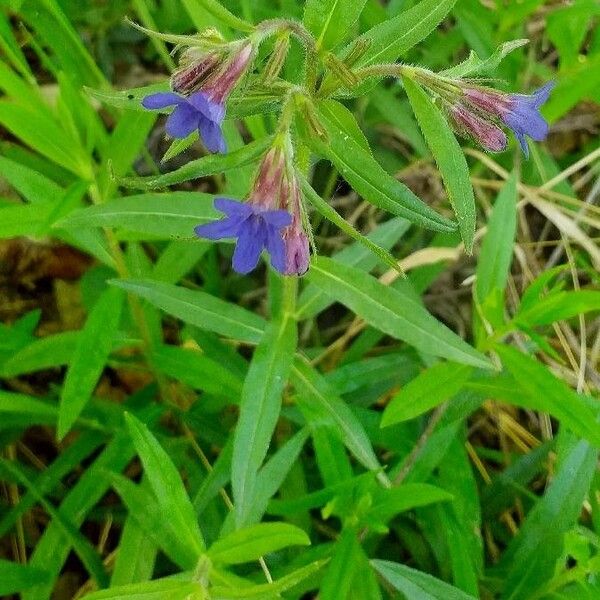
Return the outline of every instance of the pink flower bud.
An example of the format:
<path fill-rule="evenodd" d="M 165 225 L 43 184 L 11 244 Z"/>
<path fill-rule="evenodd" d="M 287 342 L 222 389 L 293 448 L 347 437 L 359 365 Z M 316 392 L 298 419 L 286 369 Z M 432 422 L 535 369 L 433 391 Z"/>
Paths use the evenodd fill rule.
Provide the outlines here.
<path fill-rule="evenodd" d="M 259 205 L 268 210 L 282 208 L 287 208 L 289 196 L 289 186 L 286 176 L 286 160 L 284 152 L 282 148 L 278 146 L 273 146 L 265 155 L 260 163 L 257 175 L 249 197 L 249 202 Z"/>
<path fill-rule="evenodd" d="M 171 75 L 171 87 L 175 92 L 186 95 L 189 95 L 201 89 L 202 85 L 214 72 L 217 69 L 222 58 L 220 54 L 216 52 L 204 54 L 194 49 L 189 49 L 184 54 L 180 63 L 180 68 Z"/>
<path fill-rule="evenodd" d="M 463 90 L 466 101 L 473 106 L 482 111 L 489 114 L 500 117 L 510 110 L 510 97 L 495 90 L 482 88 L 466 88 Z"/>
<path fill-rule="evenodd" d="M 253 47 L 251 43 L 247 42 L 227 59 L 218 71 L 212 74 L 202 87 L 210 99 L 214 101 L 222 104 L 242 78 L 249 66 L 254 53 Z"/>
<path fill-rule="evenodd" d="M 505 132 L 493 122 L 485 119 L 461 105 L 456 105 L 450 107 L 448 112 L 455 128 L 459 134 L 473 139 L 485 149 L 490 151 L 497 152 L 503 151 L 506 147 L 507 143 L 507 138 Z"/>
<path fill-rule="evenodd" d="M 293 223 L 283 235 L 285 245 L 286 259 L 286 266 L 285 275 L 303 275 L 308 271 L 310 260 L 309 244 L 307 236 L 300 226 L 296 228 Z"/>

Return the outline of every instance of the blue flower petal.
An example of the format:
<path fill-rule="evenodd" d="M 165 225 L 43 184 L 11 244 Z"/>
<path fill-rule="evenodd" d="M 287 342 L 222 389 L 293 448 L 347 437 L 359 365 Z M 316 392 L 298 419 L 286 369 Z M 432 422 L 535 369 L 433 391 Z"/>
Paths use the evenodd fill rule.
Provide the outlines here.
<path fill-rule="evenodd" d="M 223 121 L 225 114 L 225 108 L 223 104 L 213 101 L 203 92 L 199 91 L 191 95 L 187 100 L 194 108 L 209 120 L 219 124 Z"/>
<path fill-rule="evenodd" d="M 178 105 L 185 102 L 184 98 L 177 94 L 172 92 L 161 92 L 153 94 L 147 96 L 142 100 L 142 104 L 145 108 L 153 110 L 156 109 L 161 109 L 170 106 Z"/>
<path fill-rule="evenodd" d="M 232 217 L 232 218 L 227 217 L 223 219 L 195 227 L 194 231 L 197 236 L 202 238 L 215 240 L 238 237 L 239 233 L 243 226 L 244 220 L 243 218 Z"/>
<path fill-rule="evenodd" d="M 241 216 L 245 218 L 254 212 L 253 208 L 250 204 L 233 200 L 225 197 L 217 197 L 214 201 L 214 208 L 230 217 L 235 216 Z"/>
<path fill-rule="evenodd" d="M 240 231 L 237 244 L 233 255 L 232 264 L 235 271 L 241 274 L 246 274 L 250 272 L 257 266 L 260 255 L 267 242 L 267 228 L 262 219 L 255 217 L 244 221 L 244 224 Z"/>
<path fill-rule="evenodd" d="M 292 221 L 292 216 L 288 211 L 284 210 L 270 210 L 262 212 L 262 217 L 268 224 L 277 228 L 281 228 L 286 227 L 290 225 Z"/>
<path fill-rule="evenodd" d="M 209 120 L 201 116 L 198 125 L 199 133 L 202 140 L 208 150 L 213 153 L 226 153 L 226 143 L 222 133 L 220 125 Z"/>
<path fill-rule="evenodd" d="M 266 246 L 271 258 L 271 266 L 281 274 L 286 274 L 286 253 L 285 244 L 281 232 L 277 227 L 267 226 L 267 237 Z"/>
<path fill-rule="evenodd" d="M 556 84 L 554 81 L 550 81 L 533 93 L 533 104 L 535 108 L 538 108 L 547 101 L 551 92 Z"/>
<path fill-rule="evenodd" d="M 199 116 L 195 109 L 188 104 L 183 103 L 178 105 L 168 118 L 165 127 L 166 130 L 169 135 L 175 138 L 185 138 L 193 132 L 197 128 L 198 124 Z"/>

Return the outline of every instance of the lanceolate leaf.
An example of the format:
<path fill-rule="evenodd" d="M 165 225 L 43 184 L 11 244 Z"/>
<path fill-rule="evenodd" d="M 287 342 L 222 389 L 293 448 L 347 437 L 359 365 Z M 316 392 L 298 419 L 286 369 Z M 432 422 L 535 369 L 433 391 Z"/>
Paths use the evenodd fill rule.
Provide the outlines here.
<path fill-rule="evenodd" d="M 65 218 L 55 223 L 56 227 L 71 229 L 98 227 L 107 227 L 146 236 L 150 239 L 194 238 L 194 227 L 216 219 L 220 215 L 213 207 L 213 196 L 198 192 L 172 192 L 168 194 L 150 193 L 123 198 L 104 204 L 75 211 Z"/>
<path fill-rule="evenodd" d="M 291 366 L 297 343 L 297 335 L 296 324 L 291 315 L 286 312 L 268 325 L 263 338 L 256 350 L 243 387 L 240 408 L 240 415 L 235 433 L 232 463 L 232 482 L 236 513 L 236 522 L 238 527 L 242 527 L 247 519 L 252 504 L 257 474 L 266 455 L 281 407 L 282 395 Z"/>
<path fill-rule="evenodd" d="M 246 310 L 201 291 L 194 291 L 181 287 L 149 280 L 112 280 L 111 284 L 143 298 L 161 310 L 190 324 L 235 339 L 252 343 L 258 343 L 262 336 L 265 325 L 264 320 L 257 315 Z"/>
<path fill-rule="evenodd" d="M 563 550 L 564 536 L 575 525 L 578 518 L 596 467 L 598 451 L 584 441 L 572 445 L 568 453 L 563 459 L 558 470 L 544 495 L 533 508 L 503 557 L 509 570 L 502 596 L 502 600 L 517 600 L 521 598 L 531 597 L 550 580 Z"/>
<path fill-rule="evenodd" d="M 324 200 L 319 196 L 302 175 L 299 175 L 303 191 L 305 196 L 308 200 L 323 216 L 336 225 L 351 238 L 355 240 L 367 248 L 384 263 L 395 270 L 401 272 L 398 262 L 390 253 L 376 244 L 367 237 L 362 235 L 355 229 L 342 217 Z"/>
<path fill-rule="evenodd" d="M 314 415 L 332 423 L 339 434 L 341 440 L 360 463 L 370 470 L 377 471 L 381 468 L 373 449 L 369 438 L 361 424 L 348 406 L 340 399 L 322 376 L 304 360 L 296 359 L 292 373 L 293 381 L 299 395 L 299 402 L 307 408 L 310 415 Z"/>
<path fill-rule="evenodd" d="M 507 369 L 529 397 L 528 401 L 529 405 L 540 410 L 544 410 L 560 419 L 563 424 L 578 435 L 584 437 L 600 449 L 600 424 L 596 421 L 594 413 L 585 402 L 583 398 L 569 388 L 567 384 L 553 375 L 548 369 L 534 359 L 509 346 L 497 345 L 495 349 Z"/>
<path fill-rule="evenodd" d="M 340 173 L 356 191 L 371 203 L 395 215 L 403 217 L 421 226 L 438 231 L 454 231 L 455 224 L 432 210 L 416 196 L 403 184 L 386 173 L 376 160 L 355 141 L 352 136 L 343 126 L 343 122 L 336 117 L 335 102 L 321 105 L 319 114 L 328 134 L 327 141 L 320 141 L 313 135 L 307 138 L 307 142 L 313 145 L 320 154 L 330 159 Z"/>
<path fill-rule="evenodd" d="M 256 560 L 266 554 L 294 545 L 309 545 L 310 541 L 305 532 L 298 527 L 285 523 L 262 523 L 238 530 L 216 541 L 210 548 L 207 553 L 213 562 L 225 564 L 239 564 Z"/>
<path fill-rule="evenodd" d="M 199 557 L 205 548 L 203 539 L 192 504 L 188 496 L 178 471 L 169 456 L 146 426 L 131 414 L 126 413 L 126 423 L 136 450 L 143 464 L 145 473 L 158 502 L 164 514 L 168 516 L 175 530 L 179 532 L 180 538 L 187 548 L 196 552 Z"/>
<path fill-rule="evenodd" d="M 515 172 L 506 183 L 498 195 L 488 222 L 487 232 L 483 241 L 477 269 L 476 288 L 477 298 L 480 304 L 484 304 L 489 295 L 496 289 L 504 291 L 510 268 L 516 229 L 517 174 Z"/>
<path fill-rule="evenodd" d="M 451 203 L 457 218 L 460 232 L 464 243 L 466 252 L 470 254 L 472 251 L 476 220 L 475 200 L 471 183 L 468 165 L 459 145 L 446 119 L 427 94 L 418 84 L 406 76 L 403 80 L 408 97 L 422 132 L 440 170 Z"/>
<path fill-rule="evenodd" d="M 0 594 L 7 596 L 14 594 L 40 583 L 46 583 L 49 579 L 49 575 L 40 569 L 9 561 L 0 559 Z"/>
<path fill-rule="evenodd" d="M 120 183 L 125 186 L 140 189 L 152 189 L 161 188 L 211 175 L 223 173 L 256 162 L 271 144 L 273 138 L 269 136 L 242 146 L 240 149 L 223 154 L 210 154 L 204 157 L 187 163 L 183 166 L 173 171 L 156 176 L 123 179 Z"/>
<path fill-rule="evenodd" d="M 66 376 L 62 391 L 59 412 L 57 435 L 59 439 L 65 436 L 91 397 L 104 368 L 113 345 L 120 319 L 123 296 L 122 292 L 113 288 L 105 291 L 95 304 L 78 339 L 74 354 Z"/>
<path fill-rule="evenodd" d="M 371 564 L 395 589 L 403 593 L 405 597 L 423 600 L 474 600 L 476 598 L 444 582 L 418 570 L 393 562 L 373 559 Z"/>
<path fill-rule="evenodd" d="M 308 0 L 305 5 L 304 22 L 306 26 L 316 37 L 318 47 L 325 49 L 333 48 L 345 39 L 352 27 L 359 17 L 367 0 Z"/>
<path fill-rule="evenodd" d="M 396 395 L 392 399 L 385 409 L 381 423 L 382 428 L 399 422 L 411 419 L 433 408 L 458 393 L 463 386 L 469 379 L 472 369 L 463 365 L 458 365 L 451 363 L 438 363 L 428 369 L 412 380 Z"/>
<path fill-rule="evenodd" d="M 376 63 L 393 62 L 408 50 L 429 35 L 444 18 L 455 4 L 457 0 L 423 0 L 415 6 L 393 18 L 386 21 L 374 27 L 358 38 L 359 42 L 364 40 L 370 43 L 369 48 L 360 61 L 359 65 L 368 65 Z M 349 51 L 350 45 L 345 51 Z"/>
<path fill-rule="evenodd" d="M 324 257 L 320 257 L 313 262 L 308 278 L 311 282 L 335 299 L 343 303 L 370 324 L 381 331 L 405 342 L 424 352 L 464 364 L 486 368 L 491 366 L 486 358 L 438 321 L 410 296 L 398 290 L 385 286 L 368 274 Z"/>

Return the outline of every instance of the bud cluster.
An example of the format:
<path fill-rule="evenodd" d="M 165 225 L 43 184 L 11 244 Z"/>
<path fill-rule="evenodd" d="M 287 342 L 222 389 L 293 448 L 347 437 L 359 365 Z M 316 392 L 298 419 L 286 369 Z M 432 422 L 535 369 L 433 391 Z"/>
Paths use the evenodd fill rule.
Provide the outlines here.
<path fill-rule="evenodd" d="M 471 138 L 488 151 L 499 152 L 507 147 L 507 137 L 501 127 L 507 127 L 513 132 L 527 158 L 529 151 L 525 135 L 538 142 L 545 139 L 548 132 L 548 125 L 541 115 L 539 109 L 547 100 L 555 83 L 549 82 L 530 95 L 504 93 L 489 87 L 479 85 L 471 80 L 447 78 L 424 69 L 410 68 L 411 74 L 438 97 L 443 109 L 456 132 L 460 135 Z"/>

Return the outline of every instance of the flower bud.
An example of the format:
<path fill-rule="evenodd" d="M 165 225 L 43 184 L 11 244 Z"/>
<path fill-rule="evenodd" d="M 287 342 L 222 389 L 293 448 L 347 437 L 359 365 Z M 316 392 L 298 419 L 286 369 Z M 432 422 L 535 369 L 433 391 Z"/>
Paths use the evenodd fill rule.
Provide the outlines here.
<path fill-rule="evenodd" d="M 448 107 L 448 113 L 451 121 L 455 129 L 459 134 L 473 139 L 485 149 L 490 151 L 497 152 L 503 151 L 506 147 L 507 143 L 507 138 L 505 133 L 494 122 L 485 119 L 468 109 L 464 106 L 459 104 Z"/>
<path fill-rule="evenodd" d="M 286 175 L 286 165 L 285 154 L 281 146 L 275 145 L 266 153 L 260 164 L 256 178 L 249 197 L 249 202 L 259 205 L 268 210 L 283 208 L 287 208 L 288 200 L 288 186 Z"/>
<path fill-rule="evenodd" d="M 353 67 L 362 57 L 371 46 L 371 40 L 364 38 L 358 38 L 354 43 L 350 50 L 346 56 L 343 61 L 347 68 Z"/>
<path fill-rule="evenodd" d="M 185 95 L 190 95 L 201 88 L 203 83 L 213 74 L 218 67 L 222 59 L 221 53 L 213 52 L 206 54 L 192 47 L 184 52 L 180 61 L 180 68 L 171 75 L 171 87 L 173 91 Z"/>
<path fill-rule="evenodd" d="M 202 86 L 203 90 L 211 100 L 223 104 L 227 98 L 246 72 L 249 66 L 254 53 L 253 45 L 249 42 L 246 42 L 229 56 L 223 63 L 219 70 L 212 73 Z"/>
<path fill-rule="evenodd" d="M 351 89 L 355 87 L 359 84 L 359 80 L 343 60 L 342 61 L 332 54 L 328 53 L 325 58 L 325 62 L 338 79 L 343 83 L 346 88 Z"/>
<path fill-rule="evenodd" d="M 290 45 L 290 39 L 288 33 L 278 38 L 276 42 L 271 56 L 264 69 L 262 76 L 263 82 L 268 85 L 272 83 L 276 80 L 280 73 L 287 57 Z"/>
<path fill-rule="evenodd" d="M 296 228 L 293 223 L 284 234 L 283 237 L 285 245 L 286 257 L 286 266 L 285 275 L 303 275 L 308 271 L 310 263 L 310 254 L 308 237 L 301 228 Z"/>

